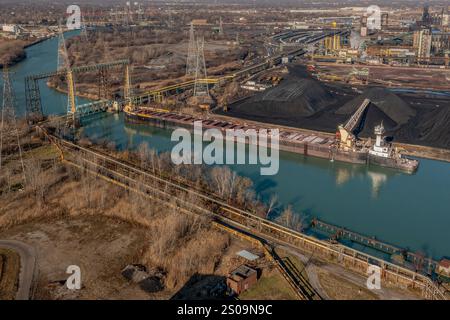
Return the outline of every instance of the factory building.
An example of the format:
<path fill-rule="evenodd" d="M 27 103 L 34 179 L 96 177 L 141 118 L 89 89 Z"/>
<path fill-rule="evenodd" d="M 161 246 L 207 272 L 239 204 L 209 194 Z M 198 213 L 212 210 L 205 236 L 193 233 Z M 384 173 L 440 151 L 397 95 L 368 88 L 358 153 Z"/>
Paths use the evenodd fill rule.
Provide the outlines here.
<path fill-rule="evenodd" d="M 422 61 L 422 60 L 430 58 L 431 54 L 432 36 L 431 30 L 429 29 L 422 29 L 414 32 L 413 41 L 413 46 L 415 50 L 416 48 L 416 53 L 418 61 Z"/>
<path fill-rule="evenodd" d="M 8 33 L 18 34 L 20 31 L 20 29 L 18 25 L 7 24 L 2 26 L 2 31 Z"/>
<path fill-rule="evenodd" d="M 431 52 L 436 55 L 443 55 L 445 51 L 446 51 L 450 50 L 450 32 L 444 32 L 434 31 L 432 32 L 431 43 Z"/>
<path fill-rule="evenodd" d="M 368 33 L 367 20 L 367 15 L 363 15 L 361 18 L 361 26 L 360 33 L 361 37 L 366 37 Z"/>

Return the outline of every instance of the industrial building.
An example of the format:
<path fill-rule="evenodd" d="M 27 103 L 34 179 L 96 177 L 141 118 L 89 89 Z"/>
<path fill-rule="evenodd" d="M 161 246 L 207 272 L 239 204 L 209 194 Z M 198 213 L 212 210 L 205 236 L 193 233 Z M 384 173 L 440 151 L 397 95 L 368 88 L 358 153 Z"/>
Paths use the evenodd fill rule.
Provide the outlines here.
<path fill-rule="evenodd" d="M 414 32 L 413 42 L 413 46 L 417 53 L 417 59 L 418 61 L 422 61 L 426 59 L 429 59 L 431 55 L 432 35 L 431 30 L 429 29 L 422 29 Z"/>
<path fill-rule="evenodd" d="M 257 272 L 256 270 L 245 265 L 241 265 L 236 269 L 230 273 L 230 274 L 227 278 L 227 285 L 231 290 L 234 293 L 238 295 L 247 290 L 252 286 L 257 283 Z"/>

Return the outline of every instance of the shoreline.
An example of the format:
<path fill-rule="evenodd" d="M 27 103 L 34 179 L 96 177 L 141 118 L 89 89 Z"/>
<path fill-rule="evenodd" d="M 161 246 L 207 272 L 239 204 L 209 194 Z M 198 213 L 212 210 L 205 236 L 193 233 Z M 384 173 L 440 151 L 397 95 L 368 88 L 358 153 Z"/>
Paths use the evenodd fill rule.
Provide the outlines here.
<path fill-rule="evenodd" d="M 49 82 L 46 82 L 46 84 L 49 88 L 54 90 L 60 93 L 67 95 L 67 91 L 59 87 L 51 85 Z M 98 98 L 97 96 L 93 96 L 88 94 L 76 94 L 76 97 L 83 98 L 91 100 L 98 100 Z"/>
<path fill-rule="evenodd" d="M 411 156 L 426 159 L 446 162 L 450 163 L 450 150 L 446 149 L 428 146 L 399 142 L 395 142 L 392 144 L 396 147 L 401 148 L 406 152 L 403 153 L 407 156 Z M 215 119 L 231 120 L 235 122 L 238 122 L 256 125 L 264 125 L 270 129 L 285 129 L 290 131 L 294 131 L 300 133 L 304 133 L 317 134 L 330 137 L 334 137 L 336 135 L 331 133 L 315 130 L 299 128 L 284 126 L 268 123 L 261 122 L 234 117 L 216 114 L 213 115 Z M 368 140 L 363 138 L 362 140 Z"/>
<path fill-rule="evenodd" d="M 34 41 L 24 45 L 22 48 L 22 50 L 21 54 L 15 57 L 8 63 L 8 67 L 13 67 L 26 60 L 28 57 L 26 50 L 26 49 L 50 39 L 54 37 L 54 35 L 50 36 L 48 36 Z M 0 63 L 0 69 L 4 69 L 4 64 Z"/>
<path fill-rule="evenodd" d="M 9 68 L 13 67 L 27 59 L 27 54 L 24 49 L 24 51 L 21 54 L 15 57 L 7 64 Z M 4 69 L 5 65 L 1 63 L 0 64 L 0 70 Z"/>
<path fill-rule="evenodd" d="M 409 156 L 426 159 L 446 162 L 450 163 L 450 150 L 442 148 L 399 142 L 394 142 L 393 145 L 404 150 L 404 155 Z M 219 119 L 231 121 L 242 124 L 252 124 L 258 126 L 265 126 L 269 129 L 283 129 L 300 133 L 315 134 L 328 137 L 335 137 L 335 134 L 317 130 L 298 128 L 267 123 L 250 120 L 229 116 L 222 115 L 214 113 L 208 113 L 206 119 Z M 94 100 L 98 98 L 87 94 L 77 94 L 78 97 Z M 68 94 L 65 90 L 58 87 L 52 86 L 47 83 L 47 86 L 61 93 Z M 367 140 L 366 138 L 362 138 L 363 141 Z"/>
<path fill-rule="evenodd" d="M 450 163 L 450 150 L 448 149 L 408 143 L 402 142 L 393 142 L 394 147 L 402 148 L 405 156 L 409 156 L 426 159 L 446 162 Z M 292 127 L 262 122 L 214 113 L 208 113 L 206 116 L 207 119 L 220 119 L 226 121 L 231 121 L 240 124 L 250 124 L 261 127 L 261 126 L 265 126 L 270 129 L 282 129 L 305 134 L 314 134 L 329 137 L 335 137 L 335 134 L 327 132 L 316 130 Z M 94 100 L 98 99 L 98 97 L 87 94 L 77 94 L 78 97 Z M 47 86 L 61 93 L 67 94 L 66 90 L 47 84 Z M 365 142 L 368 138 L 361 138 Z"/>

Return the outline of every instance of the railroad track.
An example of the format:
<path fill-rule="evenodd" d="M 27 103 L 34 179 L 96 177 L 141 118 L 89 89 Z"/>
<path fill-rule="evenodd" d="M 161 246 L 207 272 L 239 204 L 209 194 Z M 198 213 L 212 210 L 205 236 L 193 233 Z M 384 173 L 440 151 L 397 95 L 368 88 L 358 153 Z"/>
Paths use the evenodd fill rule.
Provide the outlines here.
<path fill-rule="evenodd" d="M 400 266 L 385 261 L 381 259 L 342 245 L 319 240 L 260 217 L 252 212 L 237 208 L 227 203 L 214 194 L 168 177 L 159 176 L 144 170 L 130 163 L 115 158 L 102 152 L 93 150 L 79 146 L 71 142 L 47 134 L 50 141 L 56 145 L 61 152 L 63 160 L 99 176 L 109 181 L 167 204 L 175 206 L 182 212 L 191 212 L 210 216 L 216 221 L 243 231 L 254 237 L 278 244 L 287 245 L 305 252 L 314 252 L 319 257 L 342 265 L 354 271 L 365 274 L 369 265 L 378 265 L 382 270 L 383 280 L 422 289 L 423 296 L 430 299 L 446 300 L 445 294 L 426 276 Z M 308 299 L 307 294 L 303 298 Z"/>

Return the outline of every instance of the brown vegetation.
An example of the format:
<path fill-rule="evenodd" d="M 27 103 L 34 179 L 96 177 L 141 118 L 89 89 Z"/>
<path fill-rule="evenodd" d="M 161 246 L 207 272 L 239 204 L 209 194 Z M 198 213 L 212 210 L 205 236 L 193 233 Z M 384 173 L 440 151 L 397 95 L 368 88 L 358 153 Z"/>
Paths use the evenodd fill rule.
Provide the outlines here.
<path fill-rule="evenodd" d="M 378 299 L 377 295 L 367 289 L 355 284 L 332 273 L 325 271 L 319 271 L 318 274 L 319 280 L 321 285 L 325 291 L 328 297 L 334 300 L 374 300 Z"/>
<path fill-rule="evenodd" d="M 2 68 L 4 64 L 12 65 L 22 60 L 27 56 L 25 52 L 24 47 L 28 42 L 21 40 L 14 40 L 0 39 L 0 68 Z"/>
<path fill-rule="evenodd" d="M 18 254 L 10 250 L 0 248 L 0 300 L 13 300 L 15 297 L 18 285 L 20 268 L 20 258 Z"/>
<path fill-rule="evenodd" d="M 148 244 L 141 257 L 141 262 L 146 264 L 149 268 L 162 270 L 166 275 L 165 286 L 172 289 L 184 284 L 191 276 L 197 273 L 213 274 L 223 252 L 228 246 L 229 237 L 213 229 L 208 217 L 200 217 L 196 215 L 185 215 L 179 212 L 176 206 L 167 206 L 105 182 L 75 168 L 62 164 L 56 159 L 41 159 L 31 155 L 31 149 L 25 153 L 25 169 L 26 182 L 22 191 L 15 191 L 6 183 L 2 184 L 0 200 L 0 228 L 5 229 L 30 221 L 37 221 L 45 218 L 91 216 L 106 216 L 149 229 Z M 10 170 L 1 170 L 2 181 L 21 181 L 21 173 L 15 162 L 11 161 L 7 164 Z M 40 148 L 53 148 L 47 145 Z"/>
<path fill-rule="evenodd" d="M 23 156 L 25 172 L 23 174 L 17 153 L 14 149 L 14 139 L 7 142 L 6 149 L 11 148 L 0 173 L 0 228 L 7 229 L 32 221 L 51 218 L 71 218 L 88 216 L 97 217 L 102 216 L 126 222 L 149 230 L 145 248 L 140 255 L 139 262 L 144 264 L 151 270 L 159 270 L 165 275 L 164 284 L 168 289 L 177 289 L 195 274 L 214 274 L 229 243 L 229 236 L 212 228 L 210 217 L 180 213 L 177 203 L 162 203 L 139 194 L 108 183 L 74 167 L 60 162 L 56 148 L 35 138 L 23 127 L 20 135 L 24 152 Z M 251 180 L 237 175 L 227 167 L 173 166 L 168 153 L 158 154 L 143 143 L 135 153 L 127 151 L 121 152 L 113 151 L 114 145 L 93 147 L 90 142 L 84 139 L 79 143 L 103 150 L 109 147 L 108 153 L 115 154 L 117 158 L 134 163 L 154 174 L 164 177 L 177 177 L 177 182 L 195 188 L 205 190 L 226 202 L 252 211 L 264 217 L 269 209 L 256 199 Z M 187 198 L 188 202 L 201 206 L 203 202 L 189 194 L 178 194 L 177 197 Z M 289 214 L 283 214 L 283 222 L 294 227 L 296 221 L 291 210 Z"/>
<path fill-rule="evenodd" d="M 163 84 L 162 81 L 175 80 L 179 82 L 184 81 L 187 50 L 189 37 L 187 28 L 183 26 L 173 29 L 149 27 L 136 27 L 130 28 L 119 27 L 103 28 L 88 33 L 88 37 L 79 36 L 67 40 L 68 53 L 71 64 L 76 66 L 107 62 L 122 59 L 128 59 L 133 67 L 132 76 L 132 81 L 135 85 L 135 92 L 141 92 Z M 249 51 L 254 51 L 253 47 L 240 47 L 229 44 L 210 32 L 198 30 L 195 35 L 205 37 L 205 57 L 208 70 L 208 76 L 221 75 L 233 71 L 240 67 L 239 61 L 249 55 Z M 82 95 L 88 95 L 93 96 L 97 93 L 98 77 L 96 73 L 78 74 L 76 80 L 78 92 Z M 109 81 L 113 92 L 120 94 L 123 78 L 120 70 L 110 70 Z M 53 79 L 51 85 L 65 90 L 61 78 L 56 85 L 57 79 Z"/>

